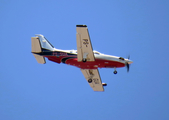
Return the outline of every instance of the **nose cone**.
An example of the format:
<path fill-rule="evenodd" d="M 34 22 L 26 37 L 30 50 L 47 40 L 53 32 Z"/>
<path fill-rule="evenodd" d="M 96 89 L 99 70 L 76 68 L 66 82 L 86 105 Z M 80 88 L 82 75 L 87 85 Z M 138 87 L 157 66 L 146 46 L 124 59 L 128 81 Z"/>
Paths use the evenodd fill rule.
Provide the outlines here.
<path fill-rule="evenodd" d="M 130 60 L 127 60 L 128 65 L 129 64 L 132 64 L 134 62 Z"/>

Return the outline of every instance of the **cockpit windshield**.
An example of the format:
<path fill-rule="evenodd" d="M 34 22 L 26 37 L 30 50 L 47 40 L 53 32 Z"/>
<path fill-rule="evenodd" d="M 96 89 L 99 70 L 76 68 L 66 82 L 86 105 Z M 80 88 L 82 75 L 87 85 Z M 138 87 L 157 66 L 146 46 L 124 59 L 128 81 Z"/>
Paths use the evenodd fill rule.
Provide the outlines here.
<path fill-rule="evenodd" d="M 94 54 L 100 55 L 101 53 L 97 51 L 93 51 Z"/>

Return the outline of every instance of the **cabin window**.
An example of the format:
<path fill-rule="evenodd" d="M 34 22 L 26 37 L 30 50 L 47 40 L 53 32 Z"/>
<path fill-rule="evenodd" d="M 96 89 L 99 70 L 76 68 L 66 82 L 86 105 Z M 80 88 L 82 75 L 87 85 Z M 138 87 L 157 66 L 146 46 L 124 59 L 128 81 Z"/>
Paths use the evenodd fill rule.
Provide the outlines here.
<path fill-rule="evenodd" d="M 124 60 L 124 58 L 120 57 L 119 58 L 119 59 Z"/>

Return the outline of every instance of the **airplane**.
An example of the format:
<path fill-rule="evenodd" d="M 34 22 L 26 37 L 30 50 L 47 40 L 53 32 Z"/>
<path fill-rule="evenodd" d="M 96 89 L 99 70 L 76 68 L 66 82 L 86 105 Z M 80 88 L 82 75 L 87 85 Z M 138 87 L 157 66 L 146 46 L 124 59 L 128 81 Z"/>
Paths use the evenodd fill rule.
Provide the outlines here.
<path fill-rule="evenodd" d="M 95 91 L 104 91 L 104 86 L 108 86 L 107 85 L 106 83 L 102 83 L 98 69 L 99 68 L 114 68 L 114 74 L 117 74 L 116 68 L 124 67 L 126 66 L 127 67 L 127 71 L 129 71 L 129 65 L 134 62 L 130 60 L 129 61 L 129 57 L 126 59 L 122 57 L 113 56 L 104 54 L 97 51 L 93 50 L 89 34 L 88 29 L 86 25 L 76 25 L 76 29 L 77 33 L 76 34 L 77 46 L 77 50 L 63 50 L 54 48 L 54 47 L 43 35 L 39 34 L 34 36 L 36 37 L 31 37 L 31 41 L 32 49 L 31 51 L 38 63 L 45 64 L 46 62 L 45 58 L 48 58 L 48 60 L 58 63 L 62 63 L 74 66 L 80 68 L 80 69 L 91 88 Z"/>

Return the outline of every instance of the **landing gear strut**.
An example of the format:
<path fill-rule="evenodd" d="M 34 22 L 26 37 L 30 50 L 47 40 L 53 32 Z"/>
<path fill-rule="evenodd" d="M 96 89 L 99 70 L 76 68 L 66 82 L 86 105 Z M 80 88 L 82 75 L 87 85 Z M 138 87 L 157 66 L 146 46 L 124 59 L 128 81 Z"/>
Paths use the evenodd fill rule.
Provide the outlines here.
<path fill-rule="evenodd" d="M 87 60 L 87 56 L 89 54 L 85 52 L 83 55 L 83 57 L 82 62 L 86 62 Z"/>

